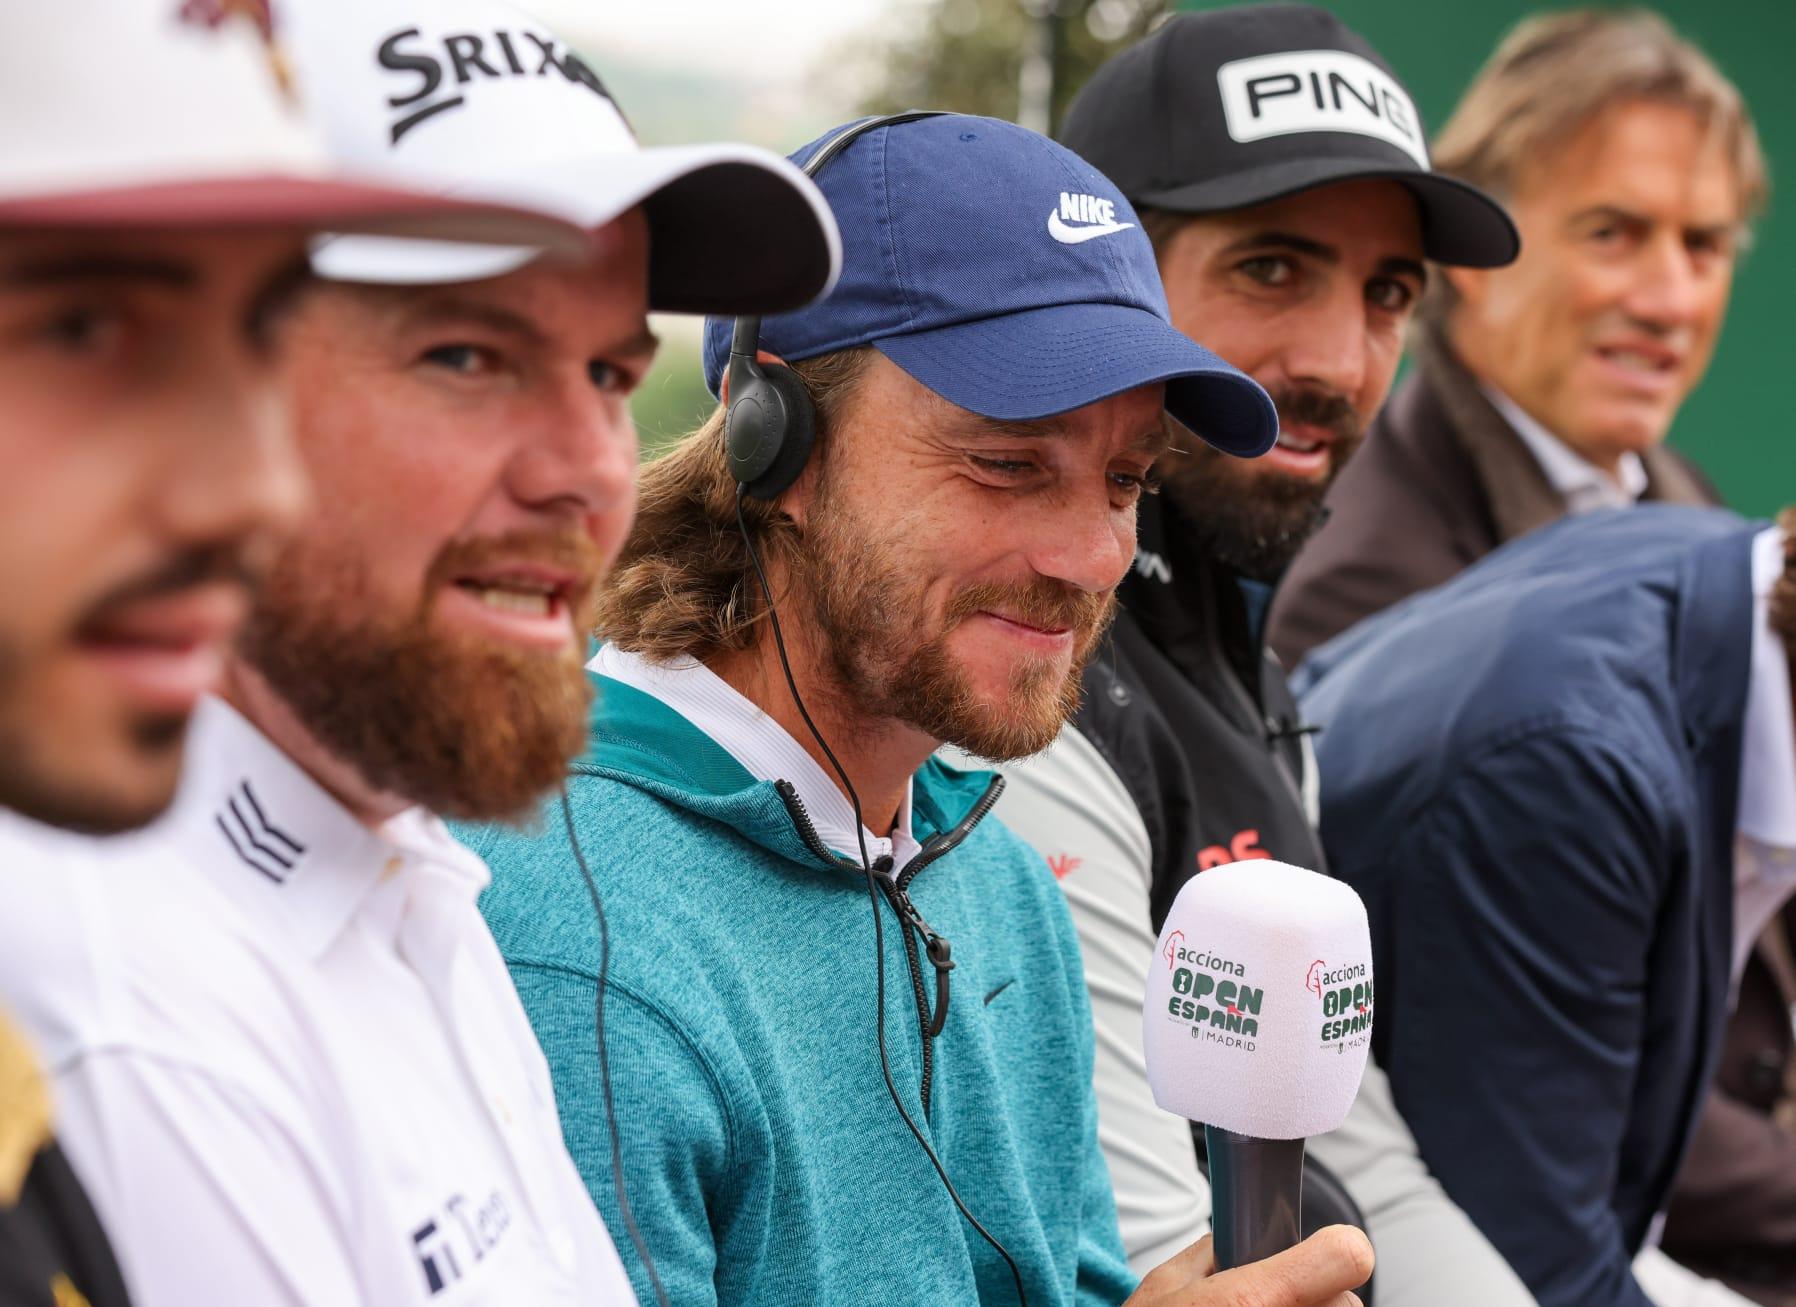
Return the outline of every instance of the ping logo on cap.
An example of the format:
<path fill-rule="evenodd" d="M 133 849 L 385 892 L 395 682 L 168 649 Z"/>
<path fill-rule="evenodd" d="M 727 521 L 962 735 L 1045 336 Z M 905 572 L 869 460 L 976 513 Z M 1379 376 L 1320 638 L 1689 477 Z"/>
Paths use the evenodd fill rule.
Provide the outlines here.
<path fill-rule="evenodd" d="M 555 73 L 570 83 L 583 85 L 610 104 L 613 98 L 589 64 L 551 38 L 529 31 L 497 30 L 487 34 L 463 33 L 442 36 L 440 52 L 415 26 L 390 34 L 379 45 L 376 56 L 380 67 L 420 79 L 407 91 L 388 97 L 387 106 L 403 112 L 390 125 L 390 143 L 396 145 L 406 133 L 433 116 L 463 105 L 466 98 L 460 89 L 478 76 L 489 78 L 540 78 Z M 446 76 L 454 80 L 445 88 Z"/>
<path fill-rule="evenodd" d="M 1131 229 L 1136 224 L 1116 221 L 1114 202 L 1095 195 L 1061 192 L 1057 208 L 1050 210 L 1047 221 L 1048 232 L 1057 242 L 1072 245 Z"/>
<path fill-rule="evenodd" d="M 1426 146 L 1413 102 L 1397 82 L 1364 57 L 1340 50 L 1287 51 L 1222 64 L 1216 75 L 1230 138 L 1245 143 L 1280 135 L 1315 131 L 1348 132 L 1379 139 L 1405 150 L 1423 170 L 1429 168 Z"/>

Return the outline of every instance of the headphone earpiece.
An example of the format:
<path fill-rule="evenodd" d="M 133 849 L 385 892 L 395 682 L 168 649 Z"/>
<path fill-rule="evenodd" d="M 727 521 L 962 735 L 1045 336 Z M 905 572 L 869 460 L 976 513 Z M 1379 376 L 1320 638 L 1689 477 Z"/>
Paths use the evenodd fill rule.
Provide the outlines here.
<path fill-rule="evenodd" d="M 746 360 L 732 360 L 731 394 L 725 417 L 726 460 L 731 476 L 743 486 L 744 495 L 765 501 L 775 499 L 798 479 L 810 455 L 815 435 L 815 412 L 807 387 L 793 370 L 782 365 L 766 365 Z"/>
<path fill-rule="evenodd" d="M 759 316 L 736 318 L 727 362 L 729 395 L 725 418 L 725 449 L 728 468 L 746 497 L 771 501 L 790 487 L 801 475 L 815 440 L 815 410 L 807 387 L 790 367 L 758 363 Z M 942 115 L 943 111 L 911 110 L 861 121 L 845 129 L 821 146 L 802 168 L 806 175 L 813 178 L 829 161 L 870 130 Z"/>

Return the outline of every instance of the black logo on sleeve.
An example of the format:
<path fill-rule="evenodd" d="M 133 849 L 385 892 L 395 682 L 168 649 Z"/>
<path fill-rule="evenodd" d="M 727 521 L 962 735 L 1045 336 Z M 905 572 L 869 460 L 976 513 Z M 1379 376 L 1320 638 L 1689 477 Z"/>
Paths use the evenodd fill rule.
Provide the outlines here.
<path fill-rule="evenodd" d="M 387 106 L 402 113 L 390 125 L 390 142 L 396 145 L 412 129 L 432 117 L 463 105 L 467 97 L 462 89 L 477 78 L 556 77 L 583 86 L 610 103 L 612 98 L 596 73 L 580 56 L 552 38 L 532 32 L 499 30 L 486 34 L 464 33 L 443 36 L 440 47 L 427 43 L 416 26 L 389 35 L 378 47 L 377 60 L 381 67 L 415 80 L 407 89 L 389 96 Z"/>
<path fill-rule="evenodd" d="M 306 847 L 286 831 L 271 821 L 258 801 L 248 780 L 244 780 L 228 797 L 225 804 L 215 813 L 215 822 L 237 857 L 248 866 L 278 884 L 284 883 L 306 851 Z"/>

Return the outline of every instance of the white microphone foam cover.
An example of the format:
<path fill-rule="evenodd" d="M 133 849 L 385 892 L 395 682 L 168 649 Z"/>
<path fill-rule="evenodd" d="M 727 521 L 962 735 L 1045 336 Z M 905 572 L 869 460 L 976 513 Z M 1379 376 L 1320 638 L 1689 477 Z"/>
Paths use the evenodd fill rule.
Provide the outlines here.
<path fill-rule="evenodd" d="M 1372 960 L 1367 913 L 1355 890 L 1338 880 L 1279 862 L 1262 859 L 1225 864 L 1194 876 L 1181 890 L 1163 925 L 1147 980 L 1142 1029 L 1149 1079 L 1159 1107 L 1189 1119 L 1262 1139 L 1297 1139 L 1325 1133 L 1341 1125 L 1356 1095 L 1369 1051 L 1373 1005 Z"/>

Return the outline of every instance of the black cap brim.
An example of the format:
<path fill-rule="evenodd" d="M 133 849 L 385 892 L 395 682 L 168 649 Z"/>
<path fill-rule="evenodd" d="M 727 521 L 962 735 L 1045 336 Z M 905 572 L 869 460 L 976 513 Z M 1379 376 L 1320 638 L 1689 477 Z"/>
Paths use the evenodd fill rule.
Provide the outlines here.
<path fill-rule="evenodd" d="M 1176 188 L 1130 196 L 1137 205 L 1179 213 L 1199 214 L 1247 207 L 1328 185 L 1361 180 L 1391 180 L 1403 185 L 1414 195 L 1420 211 L 1424 254 L 1431 260 L 1444 265 L 1483 268 L 1504 266 L 1514 261 L 1520 251 L 1520 236 L 1504 206 L 1476 187 L 1446 175 L 1392 167 L 1385 162 L 1343 157 L 1325 161 L 1314 159 L 1284 161 Z"/>

